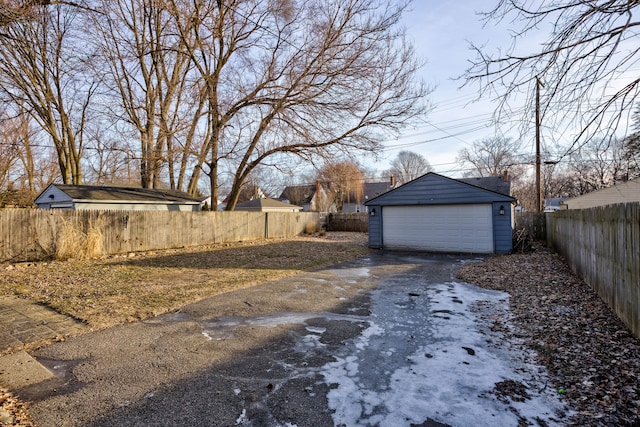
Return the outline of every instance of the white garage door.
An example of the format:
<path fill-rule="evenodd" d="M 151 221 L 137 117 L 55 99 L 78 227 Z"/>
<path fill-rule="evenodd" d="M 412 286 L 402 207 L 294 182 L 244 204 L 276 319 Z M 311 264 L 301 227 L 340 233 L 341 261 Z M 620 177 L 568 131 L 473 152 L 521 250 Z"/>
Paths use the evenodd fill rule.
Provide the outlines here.
<path fill-rule="evenodd" d="M 494 249 L 493 238 L 492 210 L 490 204 L 474 204 L 472 205 L 452 205 L 383 207 L 383 247 L 389 249 L 399 249 L 453 252 L 482 253 L 492 253 Z"/>

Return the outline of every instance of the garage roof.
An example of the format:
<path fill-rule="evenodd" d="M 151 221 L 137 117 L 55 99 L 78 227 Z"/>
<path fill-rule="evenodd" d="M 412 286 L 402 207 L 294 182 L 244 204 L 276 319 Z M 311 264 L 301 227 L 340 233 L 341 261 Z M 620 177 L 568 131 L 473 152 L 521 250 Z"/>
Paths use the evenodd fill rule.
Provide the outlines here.
<path fill-rule="evenodd" d="M 368 201 L 364 205 L 375 205 L 379 206 L 390 205 L 398 206 L 406 205 L 470 204 L 500 202 L 510 203 L 515 202 L 515 198 L 498 192 L 489 190 L 484 188 L 431 172 L 422 176 L 399 187 Z"/>
<path fill-rule="evenodd" d="M 36 204 L 40 198 L 52 188 L 56 188 L 67 196 L 70 201 L 79 202 L 167 202 L 193 204 L 199 204 L 199 200 L 192 197 L 187 193 L 175 190 L 154 189 L 150 189 L 130 187 L 106 186 L 78 185 L 56 184 L 51 184 L 40 194 L 36 200 Z"/>
<path fill-rule="evenodd" d="M 236 210 L 253 211 L 278 210 L 289 211 L 300 211 L 303 207 L 295 205 L 278 201 L 270 198 L 259 198 L 236 204 Z"/>

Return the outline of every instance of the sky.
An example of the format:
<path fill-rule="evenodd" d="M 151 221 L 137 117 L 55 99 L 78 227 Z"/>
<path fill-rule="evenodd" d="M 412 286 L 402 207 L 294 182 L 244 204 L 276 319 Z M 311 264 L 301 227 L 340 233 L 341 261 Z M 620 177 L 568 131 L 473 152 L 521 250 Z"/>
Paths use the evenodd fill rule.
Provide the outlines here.
<path fill-rule="evenodd" d="M 474 54 L 469 48 L 469 41 L 489 47 L 507 47 L 511 41 L 508 31 L 508 24 L 484 26 L 478 13 L 490 11 L 496 4 L 498 0 L 461 0 L 454 2 L 443 0 L 422 1 L 412 3 L 410 12 L 405 14 L 403 22 L 414 44 L 417 55 L 426 62 L 419 75 L 427 85 L 436 87 L 429 98 L 434 108 L 417 127 L 405 130 L 400 138 L 386 140 L 382 159 L 374 165 L 377 170 L 385 169 L 401 150 L 408 150 L 424 155 L 436 172 L 453 177 L 460 177 L 464 171 L 455 161 L 458 151 L 483 138 L 495 136 L 495 129 L 490 120 L 496 105 L 486 100 L 474 102 L 478 95 L 478 86 L 474 84 L 461 88 L 463 80 L 455 80 L 465 72 Z"/>

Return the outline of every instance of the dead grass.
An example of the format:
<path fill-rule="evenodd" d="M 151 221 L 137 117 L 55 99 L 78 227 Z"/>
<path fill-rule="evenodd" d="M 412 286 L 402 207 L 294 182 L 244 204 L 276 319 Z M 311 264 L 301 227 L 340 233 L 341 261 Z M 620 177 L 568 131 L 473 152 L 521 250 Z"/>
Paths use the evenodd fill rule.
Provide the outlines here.
<path fill-rule="evenodd" d="M 319 228 L 317 222 L 315 221 L 310 221 L 305 224 L 305 233 L 308 235 L 313 235 L 318 229 Z"/>
<path fill-rule="evenodd" d="M 45 263 L 29 263 L 7 267 L 0 277 L 0 294 L 20 296 L 46 304 L 59 312 L 73 316 L 85 322 L 96 330 L 129 321 L 147 318 L 177 309 L 186 304 L 211 296 L 351 259 L 367 254 L 366 233 L 329 233 L 324 236 L 308 236 L 291 239 L 229 244 L 136 254 L 90 260 L 75 259 Z"/>
<path fill-rule="evenodd" d="M 101 230 L 93 224 L 91 224 L 87 233 L 81 230 L 74 224 L 70 222 L 65 222 L 62 227 L 60 235 L 58 239 L 58 244 L 55 255 L 57 260 L 82 259 L 87 259 L 97 257 L 103 254 L 103 236 Z"/>

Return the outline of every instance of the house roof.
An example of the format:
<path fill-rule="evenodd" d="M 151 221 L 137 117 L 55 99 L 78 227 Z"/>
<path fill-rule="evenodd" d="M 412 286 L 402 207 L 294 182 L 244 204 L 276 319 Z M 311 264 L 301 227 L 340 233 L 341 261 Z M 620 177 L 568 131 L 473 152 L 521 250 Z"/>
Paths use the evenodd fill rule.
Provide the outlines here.
<path fill-rule="evenodd" d="M 301 185 L 287 186 L 282 192 L 278 199 L 283 200 L 299 200 L 305 203 L 309 203 L 315 193 L 316 189 L 316 185 L 311 184 L 309 185 Z"/>
<path fill-rule="evenodd" d="M 489 177 L 463 178 L 458 180 L 478 187 L 479 187 L 502 194 L 509 196 L 511 195 L 510 190 L 510 181 L 506 180 L 501 176 L 493 176 Z"/>
<path fill-rule="evenodd" d="M 393 189 L 388 180 L 383 182 L 374 182 L 364 183 L 363 189 L 363 193 L 365 200 L 372 199 Z"/>
<path fill-rule="evenodd" d="M 86 201 L 145 202 L 177 202 L 191 204 L 198 204 L 199 200 L 182 191 L 157 189 L 148 189 L 132 187 L 104 186 L 80 185 L 56 184 L 52 184 L 40 194 L 46 193 L 47 189 L 53 186 L 67 195 L 75 202 L 80 201 Z"/>
<path fill-rule="evenodd" d="M 259 198 L 240 203 L 236 205 L 236 211 L 238 208 L 243 209 L 254 209 L 258 210 L 263 208 L 280 209 L 302 209 L 302 207 L 282 202 L 269 198 Z"/>
<path fill-rule="evenodd" d="M 240 203 L 256 199 L 265 197 L 265 194 L 259 186 L 253 185 L 242 186 L 238 198 L 237 203 Z M 222 203 L 226 205 L 229 201 L 229 194 L 224 199 Z"/>
<path fill-rule="evenodd" d="M 296 186 L 289 186 L 284 189 L 279 198 L 281 200 L 302 200 L 306 203 L 309 203 L 315 194 L 316 190 L 316 185 L 298 185 Z M 387 180 L 383 182 L 365 182 L 363 185 L 363 189 L 362 196 L 363 200 L 369 200 L 389 191 L 393 188 Z M 355 193 L 351 193 L 349 199 L 350 200 L 356 200 Z M 320 184 L 324 186 L 326 184 Z"/>
<path fill-rule="evenodd" d="M 463 181 L 430 172 L 366 202 L 366 206 L 377 205 L 381 206 L 390 205 L 426 205 L 449 204 L 466 204 L 500 202 L 511 203 L 516 201 L 511 196 L 477 186 Z"/>
<path fill-rule="evenodd" d="M 544 199 L 544 205 L 547 207 L 552 207 L 550 206 L 556 207 L 560 207 L 562 203 L 563 202 L 569 199 L 570 198 L 548 198 Z"/>
<path fill-rule="evenodd" d="M 620 203 L 640 202 L 640 177 L 636 179 L 617 184 L 607 188 L 599 190 L 580 196 L 570 199 L 564 201 L 563 204 L 567 205 L 569 209 L 583 209 Z"/>

